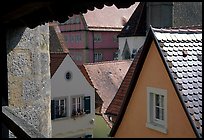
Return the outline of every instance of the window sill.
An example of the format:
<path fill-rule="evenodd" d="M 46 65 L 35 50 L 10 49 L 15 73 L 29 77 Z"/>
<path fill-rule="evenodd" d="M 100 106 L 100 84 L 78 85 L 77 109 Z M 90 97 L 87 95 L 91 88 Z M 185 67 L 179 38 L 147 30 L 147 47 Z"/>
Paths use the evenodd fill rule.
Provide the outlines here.
<path fill-rule="evenodd" d="M 85 114 L 85 112 L 83 112 L 83 113 L 75 115 L 72 115 L 71 118 L 75 118 L 73 119 L 84 116 Z"/>
<path fill-rule="evenodd" d="M 165 134 L 167 134 L 167 128 L 164 126 L 154 123 L 146 123 L 146 127 L 147 127 L 154 130 L 161 132 Z"/>

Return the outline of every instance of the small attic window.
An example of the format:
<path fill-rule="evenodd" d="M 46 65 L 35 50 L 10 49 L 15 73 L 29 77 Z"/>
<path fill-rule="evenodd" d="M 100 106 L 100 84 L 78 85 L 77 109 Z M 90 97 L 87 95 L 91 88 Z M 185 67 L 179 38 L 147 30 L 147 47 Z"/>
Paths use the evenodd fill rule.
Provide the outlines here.
<path fill-rule="evenodd" d="M 130 26 L 128 24 L 126 27 L 126 30 L 128 30 Z"/>
<path fill-rule="evenodd" d="M 187 52 L 184 48 L 182 51 L 183 55 L 183 57 L 186 57 L 187 56 Z"/>
<path fill-rule="evenodd" d="M 72 72 L 67 72 L 65 78 L 68 80 L 70 80 L 72 76 L 71 73 Z"/>

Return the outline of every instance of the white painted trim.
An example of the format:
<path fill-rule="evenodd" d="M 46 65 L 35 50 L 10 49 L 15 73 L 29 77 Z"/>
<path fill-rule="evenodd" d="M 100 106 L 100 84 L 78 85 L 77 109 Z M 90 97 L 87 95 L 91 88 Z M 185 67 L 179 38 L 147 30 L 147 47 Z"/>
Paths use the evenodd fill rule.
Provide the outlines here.
<path fill-rule="evenodd" d="M 147 87 L 147 120 L 146 127 L 159 131 L 163 133 L 167 133 L 167 90 L 159 88 Z M 158 124 L 153 121 L 152 120 L 153 116 L 152 118 L 153 113 L 150 113 L 153 111 L 150 106 L 153 103 L 151 103 L 152 101 L 150 99 L 150 93 L 161 95 L 165 96 L 164 97 L 164 123 L 163 125 L 159 124 Z"/>

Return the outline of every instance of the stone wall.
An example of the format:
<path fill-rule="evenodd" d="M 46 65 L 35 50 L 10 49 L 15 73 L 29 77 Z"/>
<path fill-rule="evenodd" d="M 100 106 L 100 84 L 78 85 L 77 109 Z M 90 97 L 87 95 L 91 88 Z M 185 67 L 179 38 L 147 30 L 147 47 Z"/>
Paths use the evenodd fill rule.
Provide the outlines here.
<path fill-rule="evenodd" d="M 17 113 L 31 124 L 38 130 L 46 137 L 51 137 L 51 126 L 50 103 L 51 94 L 50 71 L 49 43 L 49 30 L 48 23 L 37 27 L 33 29 L 27 28 L 9 29 L 7 35 L 7 54 L 8 76 L 8 98 L 9 106 L 13 108 L 16 113 Z"/>

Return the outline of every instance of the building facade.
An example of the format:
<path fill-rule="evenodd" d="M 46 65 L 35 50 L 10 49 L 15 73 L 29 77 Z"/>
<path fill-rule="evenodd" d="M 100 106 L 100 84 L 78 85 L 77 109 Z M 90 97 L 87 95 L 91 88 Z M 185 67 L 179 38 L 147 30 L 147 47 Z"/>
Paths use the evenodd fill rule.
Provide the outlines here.
<path fill-rule="evenodd" d="M 118 43 L 117 36 L 132 13 L 138 4 L 137 2 L 126 9 L 118 9 L 115 5 L 111 6 L 105 6 L 101 9 L 96 8 L 92 11 L 88 10 L 87 13 L 83 14 L 74 15 L 65 22 L 59 24 L 60 29 L 63 34 L 68 48 L 71 56 L 78 66 L 84 63 L 90 63 L 102 61 L 108 61 L 113 60 L 117 58 Z"/>

